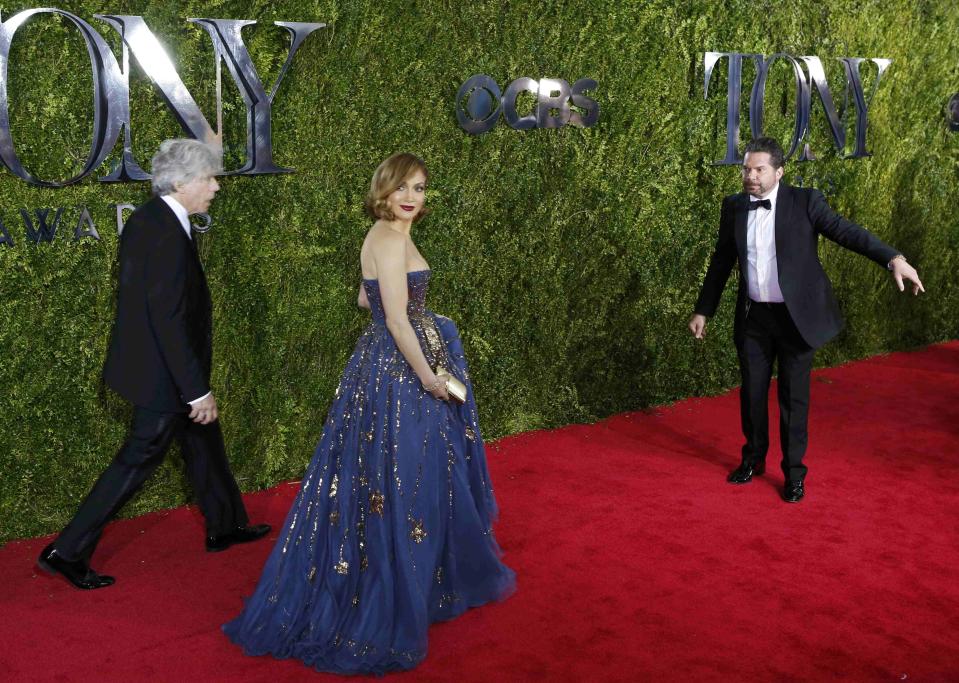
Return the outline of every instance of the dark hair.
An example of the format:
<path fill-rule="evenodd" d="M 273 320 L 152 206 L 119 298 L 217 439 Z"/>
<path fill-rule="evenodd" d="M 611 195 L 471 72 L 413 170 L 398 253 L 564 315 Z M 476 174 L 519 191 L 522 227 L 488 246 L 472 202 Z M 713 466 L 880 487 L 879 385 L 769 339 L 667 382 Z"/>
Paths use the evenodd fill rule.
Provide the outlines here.
<path fill-rule="evenodd" d="M 769 137 L 762 137 L 753 139 L 746 144 L 743 154 L 764 152 L 769 154 L 772 166 L 777 169 L 783 167 L 785 163 L 785 156 L 782 148 L 777 140 Z"/>

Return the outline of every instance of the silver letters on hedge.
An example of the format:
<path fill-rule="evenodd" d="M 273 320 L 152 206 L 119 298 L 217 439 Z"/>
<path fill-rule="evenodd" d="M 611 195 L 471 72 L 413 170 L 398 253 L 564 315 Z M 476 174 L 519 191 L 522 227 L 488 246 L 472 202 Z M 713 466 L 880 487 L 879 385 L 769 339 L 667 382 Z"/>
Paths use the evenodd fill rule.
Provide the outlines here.
<path fill-rule="evenodd" d="M 840 58 L 846 76 L 845 95 L 847 101 L 851 95 L 855 112 L 855 139 L 851 153 L 846 154 L 846 130 L 843 119 L 837 112 L 822 63 L 817 56 L 794 57 L 781 52 L 765 58 L 762 54 L 748 54 L 733 52 L 706 52 L 705 56 L 704 96 L 708 98 L 709 86 L 715 66 L 721 58 L 728 57 L 726 125 L 726 148 L 724 158 L 715 162 L 719 165 L 741 164 L 742 159 L 738 151 L 740 122 L 743 59 L 751 59 L 755 65 L 757 74 L 750 94 L 749 117 L 751 137 L 763 136 L 763 118 L 765 91 L 770 67 L 775 60 L 782 59 L 791 66 L 795 84 L 795 124 L 786 157 L 792 157 L 801 146 L 798 161 L 814 160 L 815 157 L 808 143 L 803 142 L 808 132 L 811 115 L 812 89 L 816 89 L 828 122 L 833 142 L 839 154 L 849 158 L 869 157 L 866 142 L 868 108 L 892 59 Z M 859 67 L 866 61 L 872 62 L 878 69 L 872 91 L 867 99 Z"/>
<path fill-rule="evenodd" d="M 498 84 L 489 76 L 480 74 L 473 76 L 462 84 L 457 94 L 456 113 L 459 124 L 467 132 L 473 134 L 486 133 L 495 127 L 501 115 L 505 116 L 506 123 L 513 129 L 524 130 L 535 128 L 559 128 L 568 124 L 580 127 L 591 127 L 598 121 L 600 110 L 599 104 L 582 93 L 597 89 L 597 81 L 585 78 L 578 80 L 571 86 L 563 79 L 542 79 L 538 81 L 524 76 L 512 81 L 502 95 Z M 538 101 L 532 111 L 523 117 L 516 110 L 517 99 L 522 92 L 530 92 Z M 571 106 L 584 110 L 583 113 L 573 110 Z"/>
<path fill-rule="evenodd" d="M 217 132 L 212 128 L 183 82 L 159 41 L 140 16 L 118 15 L 95 15 L 110 25 L 122 36 L 121 65 L 102 36 L 89 23 L 69 12 L 53 8 L 23 10 L 0 24 L 0 160 L 15 175 L 33 184 L 48 187 L 61 187 L 81 180 L 102 164 L 114 147 L 122 130 L 124 134 L 122 159 L 114 171 L 99 180 L 104 181 L 144 180 L 150 178 L 134 157 L 131 145 L 129 87 L 129 55 L 131 51 L 145 73 L 152 81 L 186 134 L 199 140 L 210 139 L 222 131 L 222 100 L 217 87 Z M 81 171 L 67 180 L 44 180 L 33 176 L 25 169 L 17 156 L 10 130 L 7 78 L 11 43 L 17 30 L 31 17 L 44 13 L 59 15 L 74 25 L 84 39 L 92 67 L 94 95 L 93 142 Z M 273 22 L 290 33 L 291 43 L 286 60 L 269 93 L 258 75 L 242 38 L 241 29 L 255 21 L 201 18 L 188 20 L 205 28 L 213 43 L 218 75 L 220 59 L 224 60 L 247 106 L 246 160 L 242 167 L 227 173 L 248 175 L 291 172 L 273 162 L 271 115 L 274 98 L 296 52 L 308 36 L 326 25 L 322 23 Z"/>

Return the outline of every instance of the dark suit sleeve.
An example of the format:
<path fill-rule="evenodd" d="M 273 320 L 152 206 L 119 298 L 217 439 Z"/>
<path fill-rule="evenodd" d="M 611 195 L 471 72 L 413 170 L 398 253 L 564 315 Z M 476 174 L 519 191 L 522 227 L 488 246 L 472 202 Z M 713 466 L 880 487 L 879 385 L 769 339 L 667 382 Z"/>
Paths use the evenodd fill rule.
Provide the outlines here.
<path fill-rule="evenodd" d="M 695 313 L 710 317 L 714 314 L 719 304 L 722 293 L 731 271 L 738 258 L 738 253 L 735 241 L 734 224 L 734 212 L 731 199 L 727 197 L 723 202 L 721 210 L 719 232 L 717 240 L 695 308 Z"/>
<path fill-rule="evenodd" d="M 820 191 L 811 190 L 808 208 L 808 215 L 816 231 L 840 245 L 857 253 L 864 255 L 884 267 L 899 252 L 862 227 L 842 217 L 831 209 Z"/>
<path fill-rule="evenodd" d="M 147 259 L 146 270 L 148 317 L 162 356 L 184 401 L 194 400 L 210 392 L 199 358 L 191 342 L 187 324 L 187 305 L 188 299 L 186 271 L 189 256 L 188 249 L 176 235 L 169 235 L 162 239 Z"/>

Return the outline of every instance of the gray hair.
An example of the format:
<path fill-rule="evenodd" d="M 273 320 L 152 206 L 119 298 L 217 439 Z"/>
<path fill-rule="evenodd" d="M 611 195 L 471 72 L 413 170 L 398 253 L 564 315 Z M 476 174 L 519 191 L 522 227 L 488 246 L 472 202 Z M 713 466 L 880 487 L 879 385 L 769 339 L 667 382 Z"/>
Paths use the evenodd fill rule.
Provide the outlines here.
<path fill-rule="evenodd" d="M 177 191 L 177 185 L 187 183 L 197 177 L 210 173 L 218 173 L 221 169 L 220 156 L 213 147 L 194 139 L 171 139 L 163 141 L 152 160 L 152 187 L 155 194 L 162 195 L 170 194 Z"/>

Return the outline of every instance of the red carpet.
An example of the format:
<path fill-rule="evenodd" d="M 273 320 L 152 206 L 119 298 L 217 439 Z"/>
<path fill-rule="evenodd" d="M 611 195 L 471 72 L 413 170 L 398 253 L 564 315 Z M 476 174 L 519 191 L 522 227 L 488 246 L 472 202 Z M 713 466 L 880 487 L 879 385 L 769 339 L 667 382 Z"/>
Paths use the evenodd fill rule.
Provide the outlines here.
<path fill-rule="evenodd" d="M 806 500 L 795 506 L 781 502 L 779 468 L 745 487 L 726 485 L 724 475 L 737 463 L 739 448 L 737 394 L 691 400 L 654 411 L 617 416 L 598 424 L 513 436 L 490 446 L 491 467 L 503 513 L 497 535 L 520 580 L 517 594 L 506 602 L 477 610 L 431 630 L 430 655 L 420 669 L 395 677 L 413 681 L 815 681 L 837 678 L 859 681 L 959 681 L 959 341 L 915 352 L 894 354 L 814 373 Z M 33 562 L 45 539 L 15 541 L 0 549 L 0 679 L 15 681 L 334 681 L 293 661 L 246 658 L 220 634 L 219 624 L 237 612 L 270 548 L 268 542 L 238 547 L 220 555 L 203 552 L 201 519 L 192 507 L 115 523 L 105 534 L 94 566 L 119 578 L 116 587 L 90 593 L 76 591 L 60 580 L 36 574 Z M 280 525 L 295 487 L 288 485 L 247 497 L 252 519 Z"/>

